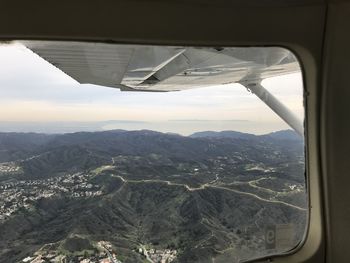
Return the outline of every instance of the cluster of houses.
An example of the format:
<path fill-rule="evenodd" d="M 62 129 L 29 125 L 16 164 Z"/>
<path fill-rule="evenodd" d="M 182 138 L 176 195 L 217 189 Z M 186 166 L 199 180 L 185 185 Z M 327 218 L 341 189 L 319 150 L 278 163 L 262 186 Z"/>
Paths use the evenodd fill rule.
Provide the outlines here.
<path fill-rule="evenodd" d="M 0 163 L 0 174 L 2 173 L 6 174 L 7 173 L 15 173 L 20 171 L 21 167 L 17 165 L 13 162 L 6 162 L 4 163 Z"/>
<path fill-rule="evenodd" d="M 24 263 L 123 263 L 117 259 L 116 251 L 113 251 L 112 246 L 108 241 L 99 241 L 96 246 L 98 252 L 90 254 L 86 252 L 86 255 L 65 255 L 61 253 L 56 250 L 48 249 L 41 249 L 34 253 L 33 256 L 29 256 L 21 260 Z M 46 245 L 43 247 L 51 247 Z"/>
<path fill-rule="evenodd" d="M 138 248 L 138 252 L 146 258 L 149 262 L 154 263 L 169 263 L 176 259 L 177 253 L 177 251 L 176 250 L 166 249 L 157 249 L 151 248 L 147 249 L 145 246 L 142 246 Z"/>
<path fill-rule="evenodd" d="M 37 180 L 27 180 L 0 182 L 0 222 L 6 219 L 20 208 L 28 208 L 33 201 L 43 198 L 49 198 L 53 196 L 63 195 L 75 198 L 99 196 L 103 194 L 99 185 L 95 185 L 88 182 L 92 175 L 83 173 L 78 173 L 74 174 L 68 174 L 57 177 Z"/>

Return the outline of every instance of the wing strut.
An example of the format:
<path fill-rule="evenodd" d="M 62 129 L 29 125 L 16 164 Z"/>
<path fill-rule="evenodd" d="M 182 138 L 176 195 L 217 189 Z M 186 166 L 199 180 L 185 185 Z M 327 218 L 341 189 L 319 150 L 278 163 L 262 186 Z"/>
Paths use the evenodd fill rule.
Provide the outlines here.
<path fill-rule="evenodd" d="M 282 103 L 273 95 L 261 85 L 261 79 L 255 81 L 251 81 L 243 80 L 239 82 L 242 85 L 247 88 L 247 90 L 251 92 L 261 99 L 267 106 L 271 109 L 281 118 L 292 128 L 302 137 L 304 136 L 304 129 L 302 121 L 300 120 Z"/>

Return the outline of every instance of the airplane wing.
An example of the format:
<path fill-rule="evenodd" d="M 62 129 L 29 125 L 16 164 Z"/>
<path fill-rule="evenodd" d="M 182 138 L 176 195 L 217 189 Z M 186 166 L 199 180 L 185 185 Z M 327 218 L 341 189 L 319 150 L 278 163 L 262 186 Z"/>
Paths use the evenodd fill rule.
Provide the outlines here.
<path fill-rule="evenodd" d="M 157 91 L 162 92 L 183 90 L 239 82 L 258 97 L 302 136 L 304 132 L 303 123 L 282 103 L 260 84 L 262 79 L 300 71 L 298 62 L 293 54 L 287 50 L 279 47 L 249 48 L 210 48 L 188 47 L 149 46 L 78 42 L 27 41 L 22 41 L 24 45 L 80 83 L 87 83 L 117 88 L 123 91 Z"/>
<path fill-rule="evenodd" d="M 43 58 L 80 83 L 87 83 L 116 88 L 127 91 L 174 91 L 214 85 L 239 82 L 243 80 L 253 80 L 252 78 L 262 79 L 300 71 L 299 65 L 295 57 L 288 51 L 282 48 L 275 47 L 253 48 L 207 48 L 185 47 L 151 46 L 77 42 L 27 41 L 20 41 L 24 45 Z"/>

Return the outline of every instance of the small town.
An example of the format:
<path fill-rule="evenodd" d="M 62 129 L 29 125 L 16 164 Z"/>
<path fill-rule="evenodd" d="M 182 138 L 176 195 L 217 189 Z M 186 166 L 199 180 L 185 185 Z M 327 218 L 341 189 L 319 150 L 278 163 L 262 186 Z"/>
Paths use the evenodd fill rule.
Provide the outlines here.
<path fill-rule="evenodd" d="M 58 252 L 59 243 L 53 243 L 47 244 L 33 254 L 22 259 L 22 263 L 124 263 L 117 258 L 117 253 L 110 242 L 106 241 L 98 241 L 94 246 L 96 250 L 96 253 L 90 253 L 86 251 L 77 255 L 74 255 L 67 253 Z M 147 246 L 141 245 L 136 251 L 150 263 L 169 263 L 174 261 L 177 256 L 177 251 L 169 249 L 157 249 Z"/>
<path fill-rule="evenodd" d="M 105 241 L 100 241 L 95 245 L 98 252 L 88 255 L 68 255 L 57 252 L 57 250 L 51 249 L 51 246 L 55 246 L 57 244 L 48 244 L 33 254 L 33 256 L 28 256 L 21 261 L 24 263 L 122 263 L 122 261 L 118 260 L 116 252 L 112 248 L 111 242 Z M 83 254 L 88 254 L 87 252 Z"/>
<path fill-rule="evenodd" d="M 61 176 L 48 178 L 49 179 L 27 180 L 13 181 L 0 183 L 0 222 L 5 220 L 19 209 L 23 208 L 25 209 L 29 209 L 33 202 L 42 198 L 47 198 L 62 195 L 72 198 L 85 198 L 103 195 L 99 185 L 94 185 L 87 182 L 93 175 L 84 173 L 76 173 L 74 174 L 66 174 Z M 12 167 L 0 164 L 0 173 L 8 173 L 10 169 L 12 171 L 10 172 L 19 170 L 19 167 L 12 166 Z"/>

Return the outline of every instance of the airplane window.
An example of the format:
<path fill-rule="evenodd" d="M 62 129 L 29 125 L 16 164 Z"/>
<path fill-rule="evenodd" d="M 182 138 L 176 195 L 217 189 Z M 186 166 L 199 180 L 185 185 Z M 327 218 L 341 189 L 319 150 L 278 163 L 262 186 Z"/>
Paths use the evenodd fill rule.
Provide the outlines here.
<path fill-rule="evenodd" d="M 0 44 L 0 262 L 107 262 L 116 263 L 137 262 L 237 262 L 291 252 L 302 243 L 308 223 L 308 201 L 305 172 L 303 84 L 299 63 L 290 51 L 277 47 L 175 47 L 73 42 L 17 41 Z"/>

